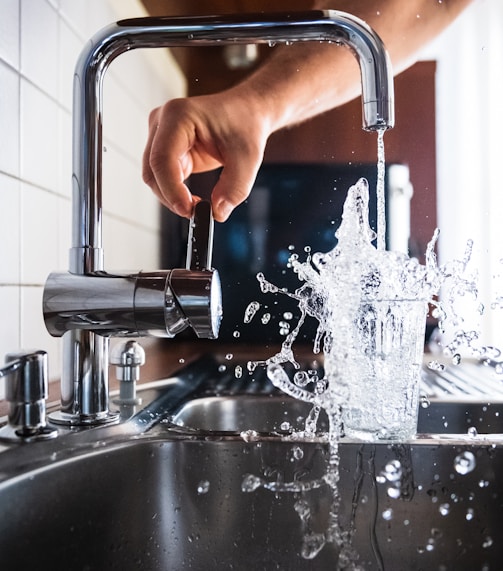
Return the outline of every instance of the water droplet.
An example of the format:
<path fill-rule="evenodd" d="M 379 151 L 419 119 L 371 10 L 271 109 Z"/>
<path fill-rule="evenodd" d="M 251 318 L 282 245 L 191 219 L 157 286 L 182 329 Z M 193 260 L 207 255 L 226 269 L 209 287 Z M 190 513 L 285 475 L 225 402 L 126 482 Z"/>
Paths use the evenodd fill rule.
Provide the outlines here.
<path fill-rule="evenodd" d="M 429 399 L 426 395 L 421 395 L 420 400 L 420 404 L 422 408 L 427 408 L 429 407 L 431 403 Z"/>
<path fill-rule="evenodd" d="M 447 516 L 450 512 L 450 504 L 448 503 L 441 503 L 439 507 L 439 513 L 443 516 Z"/>
<path fill-rule="evenodd" d="M 290 333 L 290 324 L 286 321 L 280 321 L 278 325 L 279 325 L 279 331 L 280 335 L 286 336 L 287 335 Z"/>
<path fill-rule="evenodd" d="M 298 446 L 294 446 L 292 450 L 292 455 L 295 460 L 301 460 L 304 456 L 304 452 L 302 448 Z"/>
<path fill-rule="evenodd" d="M 181 364 L 185 363 L 185 359 L 184 358 L 180 358 L 178 362 Z"/>
<path fill-rule="evenodd" d="M 250 442 L 258 439 L 259 435 L 257 431 L 253 430 L 249 429 L 251 430 L 246 430 L 241 432 L 240 435 L 242 439 L 246 442 Z"/>
<path fill-rule="evenodd" d="M 218 371 L 221 373 L 225 372 L 227 368 L 227 366 L 223 364 L 222 364 L 218 367 Z"/>
<path fill-rule="evenodd" d="M 482 545 L 483 548 L 488 548 L 492 546 L 493 545 L 493 541 L 491 537 L 490 536 L 486 537 Z"/>
<path fill-rule="evenodd" d="M 322 534 L 311 533 L 305 535 L 301 553 L 304 559 L 314 559 L 324 546 L 326 542 L 326 537 Z"/>
<path fill-rule="evenodd" d="M 239 338 L 240 336 L 240 332 L 237 330 L 236 329 L 233 333 L 233 337 L 235 338 Z"/>
<path fill-rule="evenodd" d="M 442 364 L 435 360 L 436 361 L 430 361 L 427 366 L 428 366 L 429 369 L 435 371 L 441 371 L 445 370 L 445 365 Z"/>
<path fill-rule="evenodd" d="M 487 346 L 483 348 L 482 352 L 483 356 L 492 360 L 497 360 L 501 355 L 501 351 L 497 347 L 491 346 Z"/>
<path fill-rule="evenodd" d="M 387 463 L 382 473 L 389 482 L 394 482 L 399 481 L 402 475 L 402 469 L 401 464 L 399 460 L 394 459 Z"/>
<path fill-rule="evenodd" d="M 257 476 L 250 474 L 244 476 L 241 486 L 242 492 L 252 492 L 259 488 L 259 487 L 263 485 L 263 480 Z"/>
<path fill-rule="evenodd" d="M 387 488 L 387 495 L 392 498 L 395 499 L 396 499 L 400 498 L 401 494 L 401 487 L 391 486 Z"/>
<path fill-rule="evenodd" d="M 302 521 L 307 522 L 309 519 L 311 515 L 311 510 L 309 505 L 307 501 L 300 499 L 302 500 L 298 500 L 294 505 L 294 508 L 297 513 Z"/>
<path fill-rule="evenodd" d="M 478 436 L 478 432 L 476 428 L 474 427 L 470 427 L 467 432 L 468 436 L 474 438 Z"/>
<path fill-rule="evenodd" d="M 208 492 L 210 488 L 210 482 L 206 480 L 203 480 L 199 482 L 197 489 L 198 494 L 202 495 L 208 493 Z"/>
<path fill-rule="evenodd" d="M 291 426 L 289 422 L 287 421 L 285 421 L 281 423 L 280 428 L 283 431 L 287 432 L 291 430 Z"/>
<path fill-rule="evenodd" d="M 469 451 L 465 451 L 455 457 L 454 464 L 454 468 L 460 475 L 465 475 L 473 471 L 476 466 L 476 461 L 475 457 L 473 453 Z"/>
<path fill-rule="evenodd" d="M 387 521 L 391 521 L 393 518 L 393 511 L 390 507 L 382 512 L 382 518 Z"/>
<path fill-rule="evenodd" d="M 237 365 L 235 368 L 234 373 L 236 378 L 238 379 L 242 378 L 243 370 L 241 365 Z"/>
<path fill-rule="evenodd" d="M 429 538 L 427 543 L 426 546 L 426 551 L 430 552 L 434 550 L 435 546 L 435 542 L 434 539 L 430 538 Z"/>
<path fill-rule="evenodd" d="M 294 375 L 294 381 L 297 386 L 301 387 L 305 387 L 310 381 L 310 379 L 308 375 L 305 371 L 297 371 Z"/>
<path fill-rule="evenodd" d="M 284 312 L 283 314 L 283 318 L 288 321 L 293 319 L 293 313 L 291 312 Z"/>
<path fill-rule="evenodd" d="M 457 353 L 452 356 L 452 361 L 453 365 L 459 365 L 461 362 L 461 355 L 458 353 Z"/>
<path fill-rule="evenodd" d="M 475 512 L 474 512 L 473 508 L 468 508 L 467 512 L 465 517 L 467 521 L 469 521 L 473 520 L 475 516 Z"/>
<path fill-rule="evenodd" d="M 244 317 L 243 321 L 245 322 L 243 323 L 250 323 L 260 307 L 260 303 L 256 301 L 251 301 L 253 302 L 250 302 L 245 310 Z"/>
<path fill-rule="evenodd" d="M 251 373 L 253 373 L 260 363 L 256 361 L 248 361 L 247 364 L 247 370 Z"/>
<path fill-rule="evenodd" d="M 233 354 L 231 353 L 229 353 L 225 355 L 225 359 L 228 360 L 232 360 L 233 358 Z"/>
<path fill-rule="evenodd" d="M 271 317 L 270 313 L 264 313 L 261 319 L 262 324 L 266 325 L 270 321 Z"/>

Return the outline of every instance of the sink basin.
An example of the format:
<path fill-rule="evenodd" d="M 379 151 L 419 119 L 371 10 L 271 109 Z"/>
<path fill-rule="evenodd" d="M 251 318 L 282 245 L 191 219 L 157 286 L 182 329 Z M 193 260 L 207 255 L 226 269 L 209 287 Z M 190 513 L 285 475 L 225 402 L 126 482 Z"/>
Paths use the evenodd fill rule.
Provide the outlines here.
<path fill-rule="evenodd" d="M 1 525 L 0 548 L 3 569 L 141 570 L 228 569 L 336 569 L 337 550 L 333 544 L 326 545 L 312 561 L 301 556 L 304 531 L 295 506 L 302 499 L 310 508 L 313 534 L 325 530 L 332 493 L 327 485 L 305 492 L 271 491 L 262 487 L 248 493 L 241 490 L 247 474 L 257 476 L 265 482 L 318 482 L 327 468 L 327 446 L 319 442 L 299 442 L 269 438 L 245 442 L 241 437 L 174 437 L 167 428 L 137 440 L 100 446 L 77 452 L 71 458 L 49 461 L 46 465 L 0 484 Z M 503 559 L 503 544 L 499 541 L 503 503 L 502 479 L 503 457 L 502 446 L 489 443 L 444 442 L 427 440 L 396 446 L 348 443 L 340 446 L 341 525 L 348 530 L 353 502 L 355 506 L 353 548 L 364 568 L 393 570 L 434 569 L 498 569 Z M 387 465 L 399 459 L 404 473 L 397 498 L 389 496 L 390 483 L 376 483 L 376 478 Z M 464 475 L 455 472 L 456 457 L 467 451 L 474 453 L 475 465 L 473 471 Z"/>
<path fill-rule="evenodd" d="M 282 434 L 305 430 L 305 420 L 312 408 L 310 404 L 283 396 L 274 395 L 237 395 L 221 397 L 206 397 L 195 399 L 183 405 L 172 418 L 176 424 L 206 431 L 240 432 L 250 430 L 262 433 L 274 432 Z M 418 434 L 442 435 L 495 434 L 503 434 L 503 403 L 490 403 L 441 401 L 431 401 L 427 406 L 419 408 Z M 322 410 L 318 424 L 319 431 L 327 431 L 328 421 Z"/>
<path fill-rule="evenodd" d="M 302 429 L 309 405 L 265 390 L 243 395 L 196 389 L 194 398 L 184 394 L 182 378 L 146 390 L 142 396 L 153 395 L 154 400 L 125 424 L 63 434 L 53 441 L 6 447 L 0 454 L 0 549 L 2 569 L 108 570 L 135 571 L 251 569 L 318 570 L 337 569 L 339 548 L 332 542 L 319 542 L 327 528 L 333 493 L 325 478 L 330 457 L 328 441 L 322 436 L 310 439 L 294 437 L 290 428 Z M 371 571 L 500 569 L 503 558 L 503 544 L 500 540 L 503 509 L 503 439 L 491 432 L 502 433 L 497 405 L 475 404 L 457 403 L 433 403 L 421 411 L 420 430 L 426 433 L 409 442 L 369 444 L 343 440 L 338 444 L 340 506 L 337 512 L 342 530 L 351 537 L 352 554 L 362 568 Z M 479 433 L 469 437 L 466 429 L 474 425 Z"/>

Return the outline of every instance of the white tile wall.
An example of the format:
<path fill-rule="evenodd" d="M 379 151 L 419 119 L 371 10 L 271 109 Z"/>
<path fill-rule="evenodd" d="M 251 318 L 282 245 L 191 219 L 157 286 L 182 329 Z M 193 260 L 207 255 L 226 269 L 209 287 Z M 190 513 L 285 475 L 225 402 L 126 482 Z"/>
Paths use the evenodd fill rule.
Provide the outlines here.
<path fill-rule="evenodd" d="M 58 102 L 44 91 L 21 76 L 20 97 L 20 173 L 22 179 L 47 189 L 57 191 L 58 164 L 59 160 L 58 153 Z"/>
<path fill-rule="evenodd" d="M 59 36 L 59 16 L 57 11 L 48 1 L 32 0 L 23 0 L 19 3 L 21 8 L 20 15 L 20 56 L 21 72 L 23 76 L 36 85 L 43 91 L 53 97 L 57 98 L 59 85 L 58 76 L 58 66 L 51 63 L 58 61 Z M 43 54 L 45 65 L 39 60 Z"/>
<path fill-rule="evenodd" d="M 100 28 L 118 19 L 145 15 L 139 0 L 0 0 L 0 365 L 5 353 L 23 348 L 40 348 L 48 351 L 51 377 L 58 378 L 60 369 L 60 340 L 51 338 L 44 329 L 41 308 L 43 286 L 49 271 L 67 269 L 71 232 L 71 117 L 73 70 L 78 54 L 89 37 Z M 114 62 L 105 79 L 104 138 L 104 241 L 106 268 L 157 269 L 159 253 L 159 205 L 141 179 L 141 157 L 147 133 L 148 111 L 169 98 L 185 94 L 184 79 L 166 50 L 146 50 L 125 54 Z M 5 392 L 0 381 L 0 399 Z"/>
<path fill-rule="evenodd" d="M 0 58 L 16 68 L 18 68 L 19 64 L 19 6 L 20 0 L 2 0 L 1 8 L 0 29 Z"/>
<path fill-rule="evenodd" d="M 15 176 L 19 176 L 19 139 L 20 79 L 16 71 L 0 60 L 0 172 L 8 173 Z"/>
<path fill-rule="evenodd" d="M 0 283 L 5 284 L 20 284 L 20 266 L 19 262 L 21 253 L 20 238 L 21 233 L 19 225 L 14 225 L 13 221 L 21 221 L 20 206 L 21 199 L 20 190 L 20 181 L 13 177 L 8 176 L 4 174 L 0 174 L 0 233 L 1 239 L 0 250 L 1 254 L 0 273 Z M 2 309 L 1 317 L 3 323 L 5 314 Z"/>

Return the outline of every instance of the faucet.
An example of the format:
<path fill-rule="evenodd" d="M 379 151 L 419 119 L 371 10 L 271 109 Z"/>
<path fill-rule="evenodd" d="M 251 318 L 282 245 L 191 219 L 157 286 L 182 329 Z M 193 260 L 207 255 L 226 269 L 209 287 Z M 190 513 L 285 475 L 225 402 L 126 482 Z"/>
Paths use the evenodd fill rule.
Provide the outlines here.
<path fill-rule="evenodd" d="M 69 425 L 96 425 L 118 421 L 118 414 L 108 409 L 108 349 L 110 336 L 158 336 L 171 337 L 190 326 L 200 338 L 217 338 L 221 314 L 221 293 L 218 273 L 211 268 L 211 205 L 203 202 L 198 205 L 190 225 L 197 239 L 189 239 L 187 268 L 150 272 L 133 272 L 121 275 L 105 273 L 102 244 L 102 91 L 103 76 L 111 62 L 122 53 L 131 49 L 242 43 L 246 44 L 303 41 L 326 41 L 345 45 L 351 49 L 360 64 L 362 84 L 362 121 L 365 131 L 392 128 L 394 121 L 392 72 L 386 51 L 378 35 L 361 20 L 349 14 L 329 10 L 276 15 L 272 14 L 177 18 L 145 18 L 122 20 L 103 29 L 92 38 L 78 59 L 74 79 L 73 140 L 73 223 L 69 273 L 51 273 L 46 284 L 43 303 L 45 324 L 52 335 L 63 337 L 63 363 L 61 383 L 61 411 L 50 417 L 53 422 Z"/>

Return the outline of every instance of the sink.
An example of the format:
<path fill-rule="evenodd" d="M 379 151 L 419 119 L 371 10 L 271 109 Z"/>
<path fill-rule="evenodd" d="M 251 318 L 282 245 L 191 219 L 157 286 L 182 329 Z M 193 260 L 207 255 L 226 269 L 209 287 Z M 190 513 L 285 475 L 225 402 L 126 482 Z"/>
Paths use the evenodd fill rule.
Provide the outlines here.
<path fill-rule="evenodd" d="M 322 434 L 313 438 L 297 437 L 291 429 L 301 429 L 310 406 L 259 386 L 253 394 L 232 394 L 218 386 L 198 385 L 193 373 L 147 387 L 141 395 L 148 404 L 125 424 L 61 434 L 56 440 L 3 448 L 0 454 L 0 549 L 2 568 L 9 570 L 45 568 L 78 571 L 103 569 L 134 570 L 169 570 L 273 569 L 304 570 L 337 568 L 338 550 L 333 543 L 327 543 L 312 560 L 302 556 L 303 548 L 326 530 L 333 493 L 324 479 L 330 455 L 328 442 Z M 342 529 L 352 532 L 352 547 L 363 569 L 374 571 L 492 569 L 502 568 L 503 544 L 500 540 L 503 505 L 503 439 L 497 404 L 432 402 L 428 408 L 421 409 L 419 438 L 403 443 L 363 443 L 343 440 L 338 444 L 341 504 L 338 513 Z M 390 468 L 399 465 L 403 475 L 397 479 L 390 478 Z M 470 436 L 466 429 L 475 425 L 479 434 Z M 194 394 L 187 395 L 187 381 Z M 251 481 L 262 485 L 247 486 Z"/>

